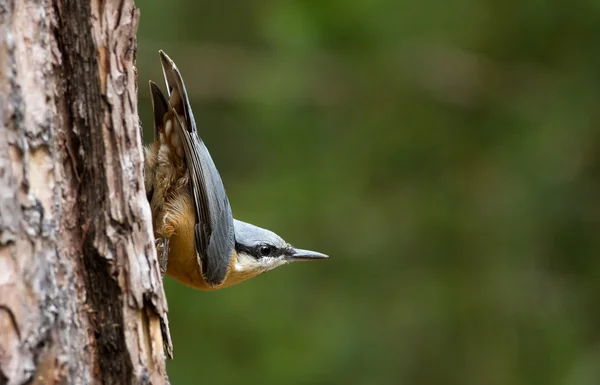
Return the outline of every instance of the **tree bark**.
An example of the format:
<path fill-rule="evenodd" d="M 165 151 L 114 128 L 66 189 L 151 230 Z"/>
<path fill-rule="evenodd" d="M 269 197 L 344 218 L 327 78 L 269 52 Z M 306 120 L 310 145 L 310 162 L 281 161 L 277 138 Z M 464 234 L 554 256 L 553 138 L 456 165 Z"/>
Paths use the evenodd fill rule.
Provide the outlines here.
<path fill-rule="evenodd" d="M 135 57 L 138 11 L 131 0 L 0 0 L 0 384 L 159 384 L 167 382 L 161 324 L 166 325 L 167 306 L 153 243 L 150 209 L 144 192 L 141 130 L 138 117 Z M 170 346 L 168 330 L 165 326 L 166 344 Z"/>

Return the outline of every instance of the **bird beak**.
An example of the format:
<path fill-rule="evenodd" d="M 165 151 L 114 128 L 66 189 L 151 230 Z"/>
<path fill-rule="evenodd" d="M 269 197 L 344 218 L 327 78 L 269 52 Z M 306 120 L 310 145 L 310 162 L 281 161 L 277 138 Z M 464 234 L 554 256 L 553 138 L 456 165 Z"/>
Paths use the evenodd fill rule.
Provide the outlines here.
<path fill-rule="evenodd" d="M 327 255 L 313 251 L 293 248 L 293 254 L 287 257 L 286 259 L 292 261 L 305 261 L 312 260 L 325 259 L 329 257 Z"/>

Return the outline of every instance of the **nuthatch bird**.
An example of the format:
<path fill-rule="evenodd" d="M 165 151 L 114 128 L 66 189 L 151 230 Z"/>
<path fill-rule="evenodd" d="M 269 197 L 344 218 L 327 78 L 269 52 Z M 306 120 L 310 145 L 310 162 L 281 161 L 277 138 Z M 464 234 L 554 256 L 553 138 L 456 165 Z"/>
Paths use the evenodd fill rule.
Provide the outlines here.
<path fill-rule="evenodd" d="M 183 80 L 175 64 L 164 52 L 160 51 L 161 62 L 167 89 L 168 100 L 154 83 L 150 82 L 154 121 L 154 142 L 145 149 L 145 185 L 152 212 L 154 232 L 161 271 L 189 286 L 200 289 L 216 289 L 229 286 L 293 261 L 327 259 L 327 255 L 312 251 L 294 248 L 275 233 L 248 223 L 233 219 L 229 202 L 221 178 L 203 141 L 199 136 Z"/>

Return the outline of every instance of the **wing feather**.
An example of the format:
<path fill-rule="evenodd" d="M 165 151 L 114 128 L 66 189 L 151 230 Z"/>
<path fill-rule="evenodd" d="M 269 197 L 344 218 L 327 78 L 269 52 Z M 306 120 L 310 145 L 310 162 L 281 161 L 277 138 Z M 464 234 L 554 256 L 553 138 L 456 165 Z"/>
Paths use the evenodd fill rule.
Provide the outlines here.
<path fill-rule="evenodd" d="M 204 143 L 199 136 L 187 93 L 181 76 L 177 68 L 171 59 L 161 51 L 161 60 L 169 94 L 169 105 L 175 113 L 181 138 L 189 173 L 191 194 L 194 204 L 196 217 L 195 234 L 195 245 L 201 260 L 204 278 L 210 285 L 219 285 L 224 281 L 233 254 L 235 243 L 233 227 L 233 219 L 229 202 L 219 173 Z"/>

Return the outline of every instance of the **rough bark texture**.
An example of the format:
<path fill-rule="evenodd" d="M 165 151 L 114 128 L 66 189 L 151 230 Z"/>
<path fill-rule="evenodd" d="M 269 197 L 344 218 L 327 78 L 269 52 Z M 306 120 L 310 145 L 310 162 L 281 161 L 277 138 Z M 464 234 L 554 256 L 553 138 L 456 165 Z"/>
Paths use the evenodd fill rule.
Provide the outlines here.
<path fill-rule="evenodd" d="M 0 384 L 78 384 L 165 383 L 166 379 L 161 320 L 166 324 L 166 302 L 153 244 L 150 209 L 145 196 L 142 172 L 142 145 L 137 109 L 136 70 L 134 66 L 138 12 L 131 0 L 0 0 Z"/>

